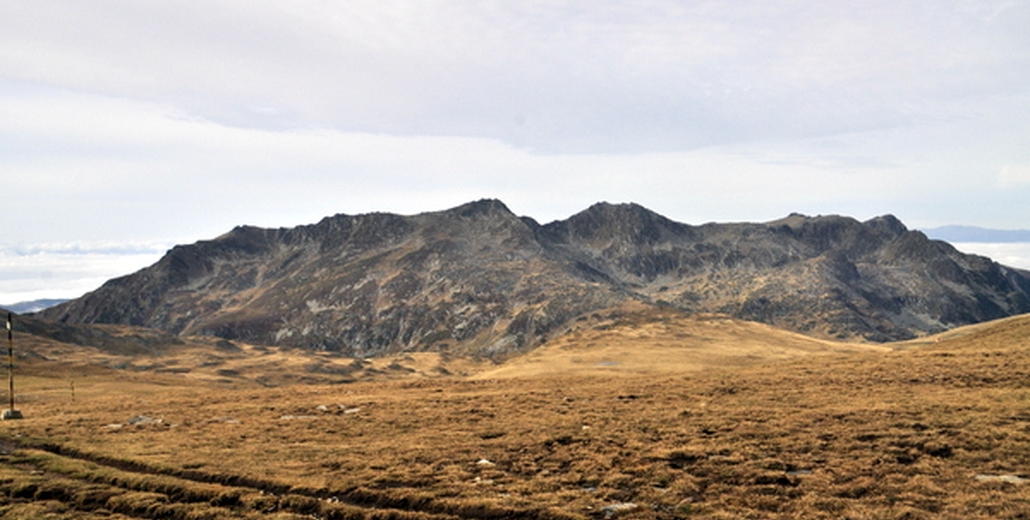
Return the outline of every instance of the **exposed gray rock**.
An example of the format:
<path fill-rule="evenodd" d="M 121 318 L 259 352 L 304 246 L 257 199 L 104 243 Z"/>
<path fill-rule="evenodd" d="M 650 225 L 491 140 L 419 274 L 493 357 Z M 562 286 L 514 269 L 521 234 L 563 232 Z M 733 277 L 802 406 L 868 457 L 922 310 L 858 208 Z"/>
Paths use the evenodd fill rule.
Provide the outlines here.
<path fill-rule="evenodd" d="M 139 415 L 141 416 L 136 416 L 126 421 L 126 424 L 136 426 L 146 425 L 153 424 L 162 424 L 163 420 L 147 416 Z"/>
<path fill-rule="evenodd" d="M 622 514 L 628 513 L 636 510 L 640 507 L 634 503 L 617 503 L 602 508 L 600 512 L 603 517 L 607 519 L 614 518 Z"/>
<path fill-rule="evenodd" d="M 1030 478 L 1026 478 L 1025 476 L 1011 475 L 995 475 L 979 474 L 974 477 L 978 482 L 998 482 L 1021 485 L 1030 482 Z"/>

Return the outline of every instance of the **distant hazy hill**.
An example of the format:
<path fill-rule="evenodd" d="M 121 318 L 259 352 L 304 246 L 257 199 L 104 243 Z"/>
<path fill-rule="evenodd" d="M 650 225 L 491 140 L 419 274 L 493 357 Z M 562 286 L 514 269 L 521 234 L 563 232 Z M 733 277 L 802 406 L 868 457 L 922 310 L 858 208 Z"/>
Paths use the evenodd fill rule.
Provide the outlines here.
<path fill-rule="evenodd" d="M 1030 230 L 1001 230 L 959 225 L 952 225 L 922 230 L 930 238 L 956 243 L 969 242 L 1001 243 L 1016 242 L 1030 242 Z"/>
<path fill-rule="evenodd" d="M 772 223 L 690 225 L 675 222 L 635 204 L 597 204 L 568 219 L 541 225 L 529 218 L 515 216 L 499 201 L 483 200 L 444 211 L 407 216 L 380 213 L 329 217 L 316 224 L 287 229 L 239 227 L 218 238 L 172 249 L 156 264 L 133 275 L 113 280 L 82 298 L 40 312 L 40 317 L 72 323 L 112 323 L 155 327 L 178 334 L 207 334 L 251 342 L 336 351 L 355 356 L 373 356 L 403 351 L 440 350 L 502 356 L 532 348 L 606 309 L 635 302 L 693 312 L 722 313 L 819 337 L 882 341 L 900 339 L 1030 311 L 1030 280 L 1026 272 L 1007 268 L 983 257 L 963 254 L 945 242 L 933 241 L 889 215 L 862 222 L 847 217 L 793 215 Z"/>
<path fill-rule="evenodd" d="M 0 308 L 19 314 L 37 312 L 50 307 L 69 301 L 66 299 L 42 299 L 38 300 L 28 301 L 9 305 L 0 305 Z"/>

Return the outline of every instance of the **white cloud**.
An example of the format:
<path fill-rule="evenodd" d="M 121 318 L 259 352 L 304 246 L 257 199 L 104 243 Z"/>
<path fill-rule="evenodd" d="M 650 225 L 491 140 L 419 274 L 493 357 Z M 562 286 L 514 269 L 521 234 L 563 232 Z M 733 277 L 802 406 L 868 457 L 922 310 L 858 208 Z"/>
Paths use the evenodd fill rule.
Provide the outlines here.
<path fill-rule="evenodd" d="M 74 298 L 97 288 L 109 279 L 132 273 L 157 261 L 165 253 L 159 246 L 139 243 L 117 244 L 111 243 L 101 244 L 70 243 L 66 244 L 29 244 L 14 248 L 0 249 L 0 304 L 12 304 L 46 298 Z"/>
<path fill-rule="evenodd" d="M 953 243 L 957 250 L 988 257 L 1004 265 L 1023 269 L 1030 270 L 1030 243 Z"/>
<path fill-rule="evenodd" d="M 1030 164 L 1009 164 L 1002 167 L 998 175 L 999 181 L 1002 187 L 1010 187 L 1030 185 Z"/>

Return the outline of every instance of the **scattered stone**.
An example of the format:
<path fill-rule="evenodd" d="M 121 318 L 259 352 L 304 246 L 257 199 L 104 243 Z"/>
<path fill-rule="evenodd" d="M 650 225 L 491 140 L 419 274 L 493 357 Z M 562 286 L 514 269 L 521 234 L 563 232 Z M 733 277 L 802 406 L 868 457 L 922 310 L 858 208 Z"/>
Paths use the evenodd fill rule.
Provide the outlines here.
<path fill-rule="evenodd" d="M 996 475 L 979 474 L 974 477 L 978 482 L 999 482 L 1015 484 L 1025 484 L 1030 482 L 1030 478 L 1028 478 L 1016 475 Z"/>
<path fill-rule="evenodd" d="M 236 424 L 240 424 L 240 421 L 233 418 L 225 416 L 226 417 L 218 417 L 209 419 L 203 422 L 208 423 L 215 423 Z"/>
<path fill-rule="evenodd" d="M 496 464 L 486 459 L 480 459 L 476 464 L 482 467 L 494 467 L 497 465 Z"/>
<path fill-rule="evenodd" d="M 321 412 L 327 412 L 329 411 L 329 407 L 325 405 L 318 405 L 315 409 Z"/>
<path fill-rule="evenodd" d="M 130 419 L 125 423 L 128 425 L 139 426 L 143 425 L 156 424 L 162 424 L 164 421 L 161 419 L 156 419 L 151 417 L 140 415 L 141 416 L 136 416 Z"/>
<path fill-rule="evenodd" d="M 109 429 L 121 429 L 124 425 L 120 423 L 112 423 L 104 426 L 104 428 Z"/>
<path fill-rule="evenodd" d="M 607 506 L 601 509 L 601 512 L 604 518 L 613 518 L 621 514 L 631 512 L 639 508 L 639 506 L 634 503 L 630 503 L 620 503 Z"/>
<path fill-rule="evenodd" d="M 288 414 L 280 416 L 280 420 L 286 420 L 309 419 L 314 419 L 318 416 L 310 415 L 296 415 Z"/>

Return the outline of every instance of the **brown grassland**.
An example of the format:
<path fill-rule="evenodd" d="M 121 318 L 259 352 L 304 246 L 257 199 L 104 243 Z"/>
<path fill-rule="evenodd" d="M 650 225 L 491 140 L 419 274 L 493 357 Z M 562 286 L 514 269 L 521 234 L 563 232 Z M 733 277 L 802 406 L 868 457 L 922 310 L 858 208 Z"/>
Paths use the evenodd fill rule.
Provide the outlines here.
<path fill-rule="evenodd" d="M 723 317 L 638 311 L 601 316 L 536 351 L 499 365 L 426 353 L 369 362 L 247 346 L 218 348 L 199 337 L 148 356 L 130 356 L 29 337 L 18 338 L 16 348 L 33 354 L 18 359 L 18 406 L 27 418 L 0 424 L 0 515 L 12 518 L 398 518 L 750 518 L 953 519 L 1030 518 L 1030 387 L 1030 316 L 1016 317 L 904 343 L 881 346 L 833 344 Z"/>

